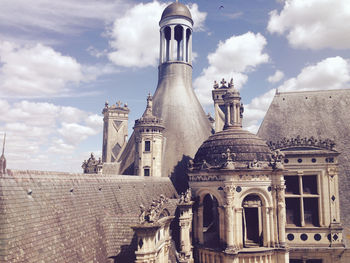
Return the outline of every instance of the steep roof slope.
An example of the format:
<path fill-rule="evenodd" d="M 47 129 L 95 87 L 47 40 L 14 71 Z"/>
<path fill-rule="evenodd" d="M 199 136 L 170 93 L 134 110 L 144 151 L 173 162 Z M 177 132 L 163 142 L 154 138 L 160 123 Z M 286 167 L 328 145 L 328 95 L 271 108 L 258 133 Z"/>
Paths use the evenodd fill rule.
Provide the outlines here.
<path fill-rule="evenodd" d="M 295 137 L 299 135 L 302 137 L 312 137 L 325 139 L 328 138 L 336 141 L 336 150 L 341 153 L 339 157 L 339 190 L 342 222 L 348 233 L 350 230 L 350 89 L 346 90 L 312 91 L 304 92 L 277 93 L 272 102 L 258 132 L 258 136 L 268 141 L 275 141 L 280 140 L 284 137 Z M 349 242 L 350 240 L 350 235 L 346 235 Z"/>
<path fill-rule="evenodd" d="M 140 210 L 138 206 L 142 203 L 145 207 L 149 206 L 153 199 L 158 199 L 160 194 L 172 199 L 176 193 L 171 181 L 167 178 L 144 178 L 128 176 L 72 174 L 49 172 L 27 171 L 9 171 L 7 175 L 1 175 L 0 180 L 0 262 L 121 262 L 133 262 L 134 253 L 136 242 L 133 232 L 130 226 L 137 223 Z M 169 201 L 173 208 L 171 212 L 177 207 L 173 199 Z"/>

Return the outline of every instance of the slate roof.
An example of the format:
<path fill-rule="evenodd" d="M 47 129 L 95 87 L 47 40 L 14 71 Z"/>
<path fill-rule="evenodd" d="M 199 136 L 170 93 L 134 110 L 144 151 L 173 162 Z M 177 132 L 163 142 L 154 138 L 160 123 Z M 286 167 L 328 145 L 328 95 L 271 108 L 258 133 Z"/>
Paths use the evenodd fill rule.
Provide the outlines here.
<path fill-rule="evenodd" d="M 270 106 L 258 132 L 258 136 L 268 141 L 275 141 L 283 139 L 283 137 L 295 137 L 299 135 L 302 137 L 311 137 L 335 140 L 336 145 L 335 149 L 340 152 L 339 161 L 339 187 L 341 214 L 342 223 L 346 234 L 346 239 L 350 244 L 350 89 L 342 90 L 315 91 L 297 92 L 283 92 L 276 94 Z"/>
<path fill-rule="evenodd" d="M 140 212 L 139 205 L 149 206 L 153 199 L 158 199 L 161 193 L 169 198 L 174 198 L 176 192 L 169 178 L 144 178 L 133 176 L 72 174 L 55 172 L 23 171 L 8 171 L 8 175 L 0 175 L 0 262 L 119 262 L 127 262 L 132 261 L 134 256 L 135 242 L 133 231 L 130 226 L 138 223 L 138 217 Z M 170 199 L 171 207 L 170 211 L 174 214 L 176 207 L 176 199 Z"/>

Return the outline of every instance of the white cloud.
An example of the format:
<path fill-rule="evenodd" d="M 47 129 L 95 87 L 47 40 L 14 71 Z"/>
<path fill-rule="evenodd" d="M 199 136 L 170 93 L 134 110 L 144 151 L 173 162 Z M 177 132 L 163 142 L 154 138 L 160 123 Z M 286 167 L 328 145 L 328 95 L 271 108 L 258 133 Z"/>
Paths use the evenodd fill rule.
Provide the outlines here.
<path fill-rule="evenodd" d="M 340 57 L 332 57 L 323 60 L 314 65 L 307 66 L 301 70 L 301 72 L 295 78 L 291 78 L 287 80 L 281 85 L 278 87 L 278 91 L 287 92 L 297 91 L 324 90 L 335 89 L 350 88 L 350 62 Z M 271 90 L 262 95 L 255 98 L 247 105 L 245 106 L 244 123 L 245 128 L 252 132 L 257 132 L 261 122 L 266 113 L 276 91 L 275 89 L 271 89 Z"/>
<path fill-rule="evenodd" d="M 323 60 L 315 65 L 311 65 L 304 68 L 298 76 L 285 81 L 282 85 L 278 87 L 279 91 L 293 91 L 316 90 L 320 90 L 339 89 L 349 87 L 350 75 L 350 66 L 349 61 L 341 57 L 337 56 L 338 57 L 331 57 Z"/>
<path fill-rule="evenodd" d="M 268 80 L 268 82 L 272 83 L 276 83 L 280 81 L 282 78 L 283 80 L 284 74 L 282 71 L 278 70 L 276 70 L 276 71 L 273 75 L 269 76 L 267 80 Z"/>
<path fill-rule="evenodd" d="M 65 141 L 72 145 L 76 145 L 90 136 L 97 134 L 97 131 L 87 126 L 75 123 L 62 123 L 60 129 L 58 129 L 59 134 L 61 134 Z"/>
<path fill-rule="evenodd" d="M 0 96 L 7 97 L 12 96 L 37 97 L 52 96 L 69 92 L 67 86 L 71 83 L 78 84 L 83 78 L 81 70 L 81 66 L 73 57 L 65 56 L 49 47 L 39 44 L 32 46 L 18 46 L 13 43 L 7 42 L 0 42 L 0 62 L 2 65 L 0 69 L 0 88 L 1 86 Z"/>
<path fill-rule="evenodd" d="M 265 93 L 264 94 L 253 99 L 252 100 L 249 104 L 245 105 L 243 124 L 244 128 L 248 130 L 253 133 L 256 133 L 260 125 L 261 120 L 263 119 L 267 111 L 269 106 L 271 103 L 275 93 L 275 89 L 271 89 L 271 90 Z"/>
<path fill-rule="evenodd" d="M 154 1 L 146 4 L 141 3 L 128 10 L 123 16 L 115 20 L 113 27 L 110 33 L 111 40 L 110 45 L 113 51 L 108 54 L 110 60 L 117 65 L 128 67 L 139 67 L 156 66 L 158 62 L 159 50 L 159 25 L 158 25 L 161 15 L 167 4 L 163 4 L 157 1 Z M 200 12 L 197 4 L 192 4 L 190 7 L 194 22 L 194 30 L 203 30 L 206 13 Z"/>
<path fill-rule="evenodd" d="M 273 10 L 270 14 L 270 18 L 267 29 L 272 33 L 285 34 L 290 44 L 294 47 L 316 49 L 326 48 L 345 49 L 350 48 L 350 27 L 348 26 L 350 23 L 350 2 L 347 0 L 307 0 L 290 0 L 285 1 L 283 10 L 279 14 L 277 10 Z"/>
<path fill-rule="evenodd" d="M 205 27 L 204 25 L 207 15 L 207 13 L 199 11 L 198 6 L 196 3 L 192 3 L 194 4 L 190 4 L 188 7 L 191 13 L 193 21 L 194 21 L 193 30 L 196 31 L 203 31 Z"/>
<path fill-rule="evenodd" d="M 6 155 L 9 167 L 30 169 L 37 167 L 40 163 L 40 169 L 51 169 L 67 170 L 66 166 L 63 167 L 61 157 L 57 156 L 58 153 L 68 155 L 66 154 L 79 155 L 77 145 L 88 138 L 101 132 L 102 128 L 102 117 L 73 107 L 61 106 L 49 103 L 22 101 L 10 103 L 0 98 L 0 134 L 7 132 L 6 151 Z M 80 165 L 74 158 L 76 167 L 75 171 L 79 171 Z"/>
<path fill-rule="evenodd" d="M 94 81 L 101 76 L 120 72 L 113 64 L 109 63 L 105 64 L 87 65 L 81 64 L 74 58 L 60 53 L 48 46 L 39 43 L 32 45 L 18 45 L 14 43 L 5 41 L 0 42 L 0 97 L 23 97 L 27 98 L 34 97 L 59 97 L 72 95 L 74 90 L 79 88 L 84 83 Z M 84 93 L 80 92 L 80 96 Z"/>
<path fill-rule="evenodd" d="M 117 0 L 112 1 L 106 0 L 73 0 L 62 0 L 58 1 L 46 0 L 37 0 L 33 1 L 23 0 L 1 0 L 0 19 L 2 22 L 2 26 L 13 27 L 21 30 L 30 31 L 47 30 L 66 34 L 69 33 L 74 33 L 82 29 L 90 28 L 94 26 L 99 25 L 113 21 L 117 15 L 124 11 L 127 6 L 127 1 Z"/>
<path fill-rule="evenodd" d="M 269 58 L 268 54 L 263 52 L 263 50 L 267 42 L 265 38 L 259 33 L 255 34 L 251 32 L 250 32 L 237 36 L 233 36 L 223 42 L 220 41 L 215 52 L 208 55 L 209 66 L 205 68 L 199 77 L 194 80 L 194 86 L 198 97 L 202 104 L 212 104 L 211 96 L 211 92 L 213 81 L 223 78 L 223 77 L 228 80 L 233 76 L 235 87 L 240 88 L 248 79 L 247 73 L 254 71 L 258 65 L 268 62 Z"/>

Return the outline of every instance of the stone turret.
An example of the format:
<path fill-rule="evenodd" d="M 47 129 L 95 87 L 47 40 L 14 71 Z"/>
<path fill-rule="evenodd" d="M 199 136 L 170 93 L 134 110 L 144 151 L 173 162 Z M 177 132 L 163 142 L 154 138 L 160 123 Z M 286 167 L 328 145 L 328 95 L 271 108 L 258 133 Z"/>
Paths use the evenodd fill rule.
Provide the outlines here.
<path fill-rule="evenodd" d="M 154 116 L 152 112 L 152 96 L 149 94 L 147 98 L 147 106 L 145 111 L 142 117 L 135 121 L 134 132 L 135 130 L 135 151 L 134 174 L 141 176 L 151 176 L 158 177 L 162 176 L 161 172 L 163 143 L 163 132 L 164 128 L 162 120 Z"/>
<path fill-rule="evenodd" d="M 126 104 L 122 105 L 120 101 L 115 105 L 109 106 L 107 101 L 105 104 L 105 106 L 102 112 L 104 116 L 103 120 L 104 122 L 103 137 L 102 160 L 104 162 L 113 162 L 117 161 L 120 155 L 125 147 L 127 141 L 128 135 L 128 118 L 129 110 Z"/>
<path fill-rule="evenodd" d="M 6 174 L 6 159 L 4 155 L 5 143 L 6 138 L 6 134 L 4 134 L 3 145 L 2 154 L 0 158 L 0 174 Z"/>
<path fill-rule="evenodd" d="M 162 176 L 172 176 L 174 183 L 179 191 L 184 191 L 187 187 L 187 182 L 184 176 L 186 167 L 187 160 L 193 157 L 196 150 L 201 144 L 210 134 L 211 130 L 211 126 L 206 115 L 197 98 L 192 87 L 192 33 L 193 21 L 189 9 L 181 3 L 176 2 L 169 5 L 163 12 L 160 22 L 160 53 L 158 83 L 157 89 L 153 98 L 153 114 L 164 121 L 164 161 L 162 167 Z"/>
<path fill-rule="evenodd" d="M 244 108 L 242 102 L 241 104 L 241 99 L 240 94 L 238 90 L 234 88 L 233 82 L 232 78 L 231 81 L 229 85 L 229 88 L 226 93 L 223 97 L 224 104 L 225 106 L 225 122 L 224 129 L 226 129 L 232 127 L 242 127 L 242 121 Z"/>
<path fill-rule="evenodd" d="M 225 123 L 225 114 L 226 110 L 223 98 L 227 91 L 231 86 L 232 81 L 230 82 L 228 86 L 226 86 L 226 82 L 223 78 L 220 84 L 222 85 L 218 86 L 220 85 L 215 81 L 213 87 L 212 93 L 212 97 L 214 102 L 215 120 L 215 132 L 217 132 L 222 131 Z"/>

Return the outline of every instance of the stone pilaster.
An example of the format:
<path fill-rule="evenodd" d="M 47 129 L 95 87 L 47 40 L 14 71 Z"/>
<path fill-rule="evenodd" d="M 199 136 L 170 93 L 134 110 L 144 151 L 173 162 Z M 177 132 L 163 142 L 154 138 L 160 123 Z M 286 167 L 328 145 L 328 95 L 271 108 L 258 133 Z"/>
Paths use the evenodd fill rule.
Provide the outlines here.
<path fill-rule="evenodd" d="M 192 221 L 192 206 L 194 202 L 190 201 L 188 202 L 180 202 L 179 206 L 178 207 L 180 211 L 179 223 L 180 229 L 180 251 L 179 262 L 182 263 L 192 263 L 193 261 L 192 243 L 191 239 Z"/>
<path fill-rule="evenodd" d="M 279 243 L 281 247 L 285 247 L 286 243 L 285 237 L 286 217 L 285 198 L 285 187 L 284 185 L 280 185 L 276 187 L 277 201 L 277 207 L 278 227 L 278 234 L 279 232 L 278 239 Z"/>
<path fill-rule="evenodd" d="M 226 251 L 229 252 L 235 252 L 237 249 L 237 247 L 234 240 L 234 229 L 233 229 L 235 224 L 234 219 L 234 212 L 233 214 L 234 206 L 234 196 L 235 188 L 232 184 L 228 184 L 224 186 L 225 199 L 226 205 L 224 206 L 225 212 L 225 222 L 226 244 L 227 246 Z"/>

